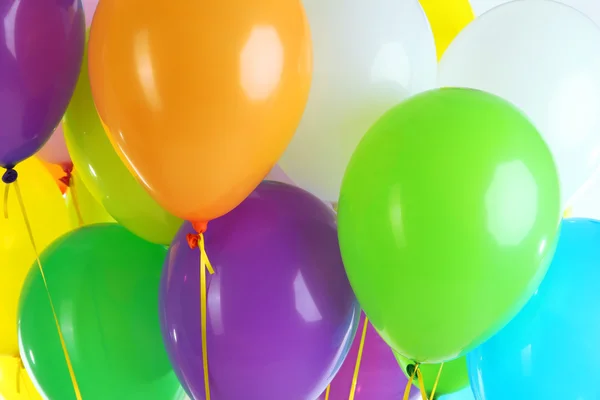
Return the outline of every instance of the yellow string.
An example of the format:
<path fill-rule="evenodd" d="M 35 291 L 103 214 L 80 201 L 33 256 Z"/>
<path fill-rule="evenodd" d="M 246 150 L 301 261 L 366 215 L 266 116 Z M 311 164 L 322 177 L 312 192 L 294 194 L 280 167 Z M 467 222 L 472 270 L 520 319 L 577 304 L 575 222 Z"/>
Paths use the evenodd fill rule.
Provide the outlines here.
<path fill-rule="evenodd" d="M 349 396 L 349 400 L 354 400 L 358 378 L 363 351 L 367 332 L 367 328 L 369 323 L 368 318 L 365 317 L 361 338 L 358 351 L 353 377 Z"/>
<path fill-rule="evenodd" d="M 79 227 L 85 226 L 84 225 L 84 223 L 81 211 L 76 193 L 75 186 L 75 181 L 72 176 L 70 179 L 69 189 L 71 192 L 71 196 L 76 213 L 78 221 Z"/>
<path fill-rule="evenodd" d="M 8 219 L 8 201 L 9 191 L 10 185 L 8 184 L 5 185 L 4 200 L 4 218 L 7 219 Z"/>
<path fill-rule="evenodd" d="M 427 392 L 426 391 L 422 374 L 420 370 L 418 370 L 417 373 L 418 380 L 421 393 L 422 400 L 428 400 Z"/>
<path fill-rule="evenodd" d="M 207 339 L 207 288 L 206 275 L 207 269 L 210 274 L 214 274 L 214 270 L 206 254 L 204 236 L 202 232 L 199 235 L 200 263 L 200 285 L 201 329 L 201 335 L 203 362 L 205 393 L 205 399 L 210 400 L 210 388 L 208 368 Z"/>
<path fill-rule="evenodd" d="M 35 254 L 38 267 L 46 290 L 57 331 L 59 336 L 60 342 L 67 365 L 75 394 L 77 400 L 81 400 L 82 399 L 80 391 L 74 372 L 72 365 L 66 346 L 54 304 L 51 297 L 46 277 L 39 257 L 39 253 L 34 238 L 29 219 L 28 218 L 18 181 L 14 182 L 17 197 L 22 213 L 25 225 L 28 232 L 29 238 Z M 5 208 L 7 207 L 5 203 Z"/>
<path fill-rule="evenodd" d="M 329 397 L 331 389 L 331 385 L 328 385 L 325 393 L 325 397 L 324 400 L 329 400 Z"/>
<path fill-rule="evenodd" d="M 413 370 L 409 379 L 406 385 L 403 400 L 409 400 L 413 382 L 418 369 L 419 369 L 419 364 L 417 364 Z"/>
<path fill-rule="evenodd" d="M 19 356 L 18 359 L 16 375 L 16 393 L 20 395 L 21 393 L 21 373 L 23 366 L 22 361 Z"/>
<path fill-rule="evenodd" d="M 432 400 L 434 399 L 435 393 L 437 389 L 438 384 L 441 377 L 442 370 L 444 365 L 444 363 L 441 363 L 433 388 L 431 393 L 430 398 Z"/>

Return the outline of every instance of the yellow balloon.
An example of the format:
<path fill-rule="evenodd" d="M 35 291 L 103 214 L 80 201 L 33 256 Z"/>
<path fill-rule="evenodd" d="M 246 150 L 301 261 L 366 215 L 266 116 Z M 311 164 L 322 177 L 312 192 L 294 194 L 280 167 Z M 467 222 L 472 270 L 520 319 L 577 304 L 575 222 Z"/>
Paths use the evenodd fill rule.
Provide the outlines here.
<path fill-rule="evenodd" d="M 93 197 L 76 171 L 71 175 L 71 183 L 65 194 L 66 202 L 72 228 L 76 228 L 81 226 L 102 223 L 117 223 L 98 201 Z"/>
<path fill-rule="evenodd" d="M 0 399 L 13 400 L 41 400 L 42 396 L 38 392 L 23 365 L 19 357 L 1 356 L 0 359 Z"/>
<path fill-rule="evenodd" d="M 35 253 L 32 247 L 15 190 L 15 184 L 10 185 L 8 201 L 8 218 L 3 218 L 5 185 L 0 184 L 0 355 L 16 356 L 19 354 L 17 336 L 17 309 L 21 288 L 29 269 L 36 262 Z M 17 165 L 18 181 L 37 247 L 40 252 L 61 235 L 70 230 L 70 226 L 65 203 L 60 191 L 51 175 L 38 159 L 31 158 Z"/>
<path fill-rule="evenodd" d="M 425 12 L 432 28 L 436 45 L 438 60 L 440 59 L 447 48 L 459 32 L 474 19 L 474 14 L 470 4 L 469 0 L 420 0 L 421 5 Z"/>

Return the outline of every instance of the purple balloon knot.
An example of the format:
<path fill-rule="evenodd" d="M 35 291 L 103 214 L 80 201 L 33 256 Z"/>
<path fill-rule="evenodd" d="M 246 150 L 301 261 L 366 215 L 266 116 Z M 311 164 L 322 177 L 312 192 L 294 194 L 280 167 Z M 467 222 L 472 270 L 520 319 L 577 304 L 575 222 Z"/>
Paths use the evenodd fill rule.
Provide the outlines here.
<path fill-rule="evenodd" d="M 16 170 L 15 170 L 13 166 L 8 166 L 10 167 L 6 167 L 6 171 L 4 173 L 2 177 L 2 181 L 6 184 L 10 184 L 15 182 L 18 178 L 18 174 Z"/>

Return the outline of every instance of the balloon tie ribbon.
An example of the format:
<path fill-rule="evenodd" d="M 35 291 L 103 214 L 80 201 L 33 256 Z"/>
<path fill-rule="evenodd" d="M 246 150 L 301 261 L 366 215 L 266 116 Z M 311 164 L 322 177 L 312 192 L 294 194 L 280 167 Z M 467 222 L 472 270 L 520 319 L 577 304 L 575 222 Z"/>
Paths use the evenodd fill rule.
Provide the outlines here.
<path fill-rule="evenodd" d="M 73 177 L 73 162 L 61 164 L 65 175 L 58 180 L 63 183 L 69 189 L 71 196 L 72 201 L 75 209 L 79 227 L 81 227 L 84 225 L 81 211 L 78 200 L 78 196 L 76 195 L 75 184 Z"/>
<path fill-rule="evenodd" d="M 420 365 L 418 362 L 414 367 L 411 374 L 406 386 L 403 400 L 409 400 L 411 390 L 414 379 L 417 378 L 419 384 L 422 400 L 428 400 L 428 396 L 426 391 L 422 374 L 420 370 Z M 437 376 L 433 386 L 431 394 L 429 396 L 429 400 L 433 400 L 435 397 L 435 393 L 437 389 L 441 375 L 444 364 L 442 363 L 439 368 Z"/>
<path fill-rule="evenodd" d="M 365 343 L 369 321 L 367 317 L 365 317 L 359 347 L 353 376 L 351 386 L 349 397 L 349 400 L 354 400 L 357 385 L 358 381 L 358 377 Z"/>
<path fill-rule="evenodd" d="M 21 376 L 22 370 L 24 367 L 22 361 L 20 357 L 17 357 L 18 361 L 17 363 L 16 378 L 16 393 L 20 395 L 21 393 Z"/>
<path fill-rule="evenodd" d="M 200 252 L 200 308 L 201 330 L 202 353 L 203 359 L 203 368 L 205 392 L 205 400 L 211 400 L 208 366 L 207 341 L 207 284 L 206 271 L 210 274 L 214 274 L 214 270 L 210 262 L 205 249 L 204 233 L 206 230 L 206 224 L 194 224 L 194 228 L 199 233 L 193 234 L 187 234 L 187 240 L 188 244 L 191 249 L 199 248 Z"/>
<path fill-rule="evenodd" d="M 27 215 L 25 206 L 20 188 L 17 180 L 18 174 L 14 167 L 6 168 L 6 170 L 2 177 L 2 181 L 6 184 L 4 210 L 5 208 L 5 217 L 8 218 L 8 210 L 7 203 L 10 184 L 14 184 L 16 194 L 31 244 L 35 254 L 37 265 L 41 275 L 49 302 L 65 359 L 69 372 L 75 395 L 77 400 L 82 400 L 80 390 L 74 372 L 70 357 L 69 356 L 56 311 L 49 289 L 48 284 L 40 259 L 38 250 L 34 238 L 33 233 L 29 219 Z"/>
<path fill-rule="evenodd" d="M 324 400 L 329 400 L 330 393 L 331 389 L 331 385 L 330 383 L 327 387 L 325 394 L 325 396 Z"/>

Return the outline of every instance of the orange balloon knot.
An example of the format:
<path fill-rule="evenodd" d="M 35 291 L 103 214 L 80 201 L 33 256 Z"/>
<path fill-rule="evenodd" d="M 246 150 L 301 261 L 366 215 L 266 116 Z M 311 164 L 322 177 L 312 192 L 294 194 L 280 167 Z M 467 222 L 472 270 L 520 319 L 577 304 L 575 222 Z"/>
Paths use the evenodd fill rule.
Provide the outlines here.
<path fill-rule="evenodd" d="M 195 234 L 189 233 L 191 234 L 187 234 L 187 242 L 190 248 L 190 249 L 194 249 L 198 248 L 198 243 L 200 238 L 200 234 Z"/>
<path fill-rule="evenodd" d="M 2 177 L 2 181 L 6 184 L 10 184 L 15 182 L 18 178 L 18 174 L 16 170 L 14 169 L 14 165 L 10 165 L 5 167 L 6 169 Z"/>
<path fill-rule="evenodd" d="M 65 176 L 59 178 L 59 181 L 68 187 L 71 185 L 73 167 L 73 163 L 66 163 L 62 164 L 62 166 Z"/>

